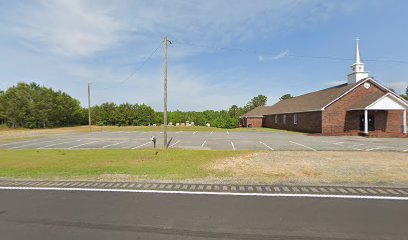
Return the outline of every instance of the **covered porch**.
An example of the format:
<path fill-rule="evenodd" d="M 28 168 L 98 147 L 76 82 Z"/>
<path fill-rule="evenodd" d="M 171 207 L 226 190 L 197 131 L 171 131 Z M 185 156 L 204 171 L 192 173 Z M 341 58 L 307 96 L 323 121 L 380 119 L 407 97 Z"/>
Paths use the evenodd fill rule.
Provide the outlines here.
<path fill-rule="evenodd" d="M 360 103 L 360 106 L 354 106 L 347 111 L 346 115 L 345 132 L 357 132 L 363 135 L 370 136 L 381 136 L 379 135 L 390 136 L 402 136 L 407 134 L 407 115 L 408 103 L 389 93 L 382 96 L 375 96 L 371 99 L 366 99 L 365 103 Z"/>

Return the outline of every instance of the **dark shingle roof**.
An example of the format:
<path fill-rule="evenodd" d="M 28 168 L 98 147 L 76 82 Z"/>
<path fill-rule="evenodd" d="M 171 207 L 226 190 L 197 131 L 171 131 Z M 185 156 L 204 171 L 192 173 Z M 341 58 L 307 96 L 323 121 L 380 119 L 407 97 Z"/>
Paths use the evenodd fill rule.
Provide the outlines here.
<path fill-rule="evenodd" d="M 264 115 L 284 113 L 300 112 L 313 111 L 319 111 L 328 104 L 342 95 L 351 89 L 359 83 L 353 84 L 343 84 L 329 88 L 314 92 L 288 99 L 282 100 L 270 107 L 265 111 Z"/>
<path fill-rule="evenodd" d="M 327 105 L 336 99 L 350 90 L 357 85 L 365 81 L 363 80 L 359 82 L 354 84 L 347 84 L 347 83 L 303 95 L 288 99 L 282 100 L 272 106 L 265 106 L 256 108 L 245 114 L 241 117 L 252 117 L 266 115 L 288 113 L 302 112 L 313 111 L 320 111 Z"/>
<path fill-rule="evenodd" d="M 261 117 L 268 111 L 266 110 L 272 106 L 260 106 L 258 107 L 257 107 L 251 110 L 245 114 L 240 117 Z"/>

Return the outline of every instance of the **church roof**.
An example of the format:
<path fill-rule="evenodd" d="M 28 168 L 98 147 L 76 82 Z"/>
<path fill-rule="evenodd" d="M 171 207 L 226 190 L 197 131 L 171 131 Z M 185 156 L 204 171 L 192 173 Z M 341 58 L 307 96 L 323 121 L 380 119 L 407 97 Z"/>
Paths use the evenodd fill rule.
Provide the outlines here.
<path fill-rule="evenodd" d="M 263 111 L 262 115 L 266 115 L 288 113 L 302 112 L 317 111 L 321 111 L 324 107 L 344 94 L 361 82 L 353 84 L 347 84 L 347 83 L 325 89 L 318 91 L 306 94 L 292 98 L 279 101 L 279 102 L 272 106 L 265 107 L 257 110 L 259 116 L 259 111 Z"/>
<path fill-rule="evenodd" d="M 265 115 L 278 114 L 293 113 L 304 112 L 321 111 L 325 109 L 325 108 L 345 95 L 354 88 L 368 81 L 378 86 L 402 101 L 408 105 L 407 101 L 401 99 L 400 97 L 371 78 L 367 78 L 365 79 L 353 84 L 347 84 L 347 83 L 310 93 L 288 99 L 282 100 L 271 106 L 266 106 L 258 107 L 241 116 L 242 117 L 261 117 Z M 381 93 L 379 94 L 368 95 L 365 99 L 361 100 L 351 107 L 350 110 L 364 108 L 388 93 Z"/>
<path fill-rule="evenodd" d="M 251 110 L 245 114 L 240 117 L 261 117 L 267 114 L 265 114 L 271 106 L 261 106 L 257 107 Z"/>

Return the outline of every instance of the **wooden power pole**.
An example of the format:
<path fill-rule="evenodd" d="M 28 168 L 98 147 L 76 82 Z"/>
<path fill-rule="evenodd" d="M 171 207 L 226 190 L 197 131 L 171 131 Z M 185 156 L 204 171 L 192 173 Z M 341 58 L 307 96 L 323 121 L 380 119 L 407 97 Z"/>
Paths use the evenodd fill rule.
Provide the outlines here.
<path fill-rule="evenodd" d="M 168 44 L 171 44 L 171 41 L 168 40 L 166 36 L 164 39 L 164 112 L 163 116 L 164 128 L 163 134 L 164 132 L 164 148 L 166 149 L 168 148 L 167 133 L 167 48 Z"/>
<path fill-rule="evenodd" d="M 88 82 L 88 113 L 89 129 L 90 133 L 91 131 L 91 110 L 90 105 L 91 107 L 90 98 L 90 82 Z"/>

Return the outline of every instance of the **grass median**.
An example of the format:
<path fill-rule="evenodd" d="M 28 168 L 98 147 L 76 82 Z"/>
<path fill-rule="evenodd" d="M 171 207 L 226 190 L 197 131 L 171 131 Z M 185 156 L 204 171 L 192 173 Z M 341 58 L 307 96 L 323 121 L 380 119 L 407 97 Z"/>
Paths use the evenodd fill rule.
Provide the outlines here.
<path fill-rule="evenodd" d="M 184 150 L 180 149 L 160 150 L 155 160 L 152 148 L 136 150 L 121 149 L 115 150 L 106 149 L 104 150 L 0 150 L 0 178 L 25 179 L 60 180 L 124 181 L 166 181 L 212 183 L 265 184 L 289 184 L 336 185 L 389 185 L 408 186 L 408 153 L 384 152 L 344 152 L 328 151 L 324 152 L 300 151 L 243 151 L 221 150 Z"/>
<path fill-rule="evenodd" d="M 142 149 L 140 150 L 0 150 L 0 177 L 6 178 L 45 179 L 83 179 L 119 181 L 122 180 L 136 180 L 140 179 L 147 180 L 178 180 L 206 178 L 213 173 L 208 170 L 207 166 L 218 159 L 241 156 L 250 153 L 246 151 L 233 152 L 235 151 L 216 151 L 180 150 L 176 149 L 166 150 L 160 150 L 155 159 L 153 149 Z"/>

